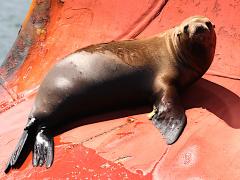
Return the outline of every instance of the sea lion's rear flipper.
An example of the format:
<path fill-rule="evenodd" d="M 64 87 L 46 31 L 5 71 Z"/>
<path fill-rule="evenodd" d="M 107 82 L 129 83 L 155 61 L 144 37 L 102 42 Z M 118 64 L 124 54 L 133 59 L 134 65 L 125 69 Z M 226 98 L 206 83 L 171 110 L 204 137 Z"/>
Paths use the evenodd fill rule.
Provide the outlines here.
<path fill-rule="evenodd" d="M 39 166 L 43 166 L 44 163 L 46 163 L 46 167 L 48 168 L 52 166 L 54 155 L 54 145 L 53 138 L 44 130 L 40 130 L 37 134 L 34 146 L 33 156 L 33 160 L 32 162 L 34 167 Z"/>
<path fill-rule="evenodd" d="M 181 106 L 179 98 L 177 92 L 174 87 L 170 88 L 170 87 L 163 92 L 161 92 L 161 94 L 155 105 L 153 117 L 152 115 L 151 119 L 153 123 L 160 131 L 166 140 L 167 144 L 172 144 L 179 138 L 185 127 L 187 122 L 185 112 L 183 107 Z"/>
<path fill-rule="evenodd" d="M 34 131 L 33 127 L 34 127 L 32 122 L 36 120 L 33 118 L 34 119 L 29 119 L 31 120 L 27 123 L 26 127 L 28 127 L 27 129 L 25 128 L 21 137 L 7 165 L 4 172 L 7 174 L 12 167 L 17 167 L 20 162 L 21 165 L 26 158 L 30 151 L 31 146 L 33 138 L 34 138 Z"/>

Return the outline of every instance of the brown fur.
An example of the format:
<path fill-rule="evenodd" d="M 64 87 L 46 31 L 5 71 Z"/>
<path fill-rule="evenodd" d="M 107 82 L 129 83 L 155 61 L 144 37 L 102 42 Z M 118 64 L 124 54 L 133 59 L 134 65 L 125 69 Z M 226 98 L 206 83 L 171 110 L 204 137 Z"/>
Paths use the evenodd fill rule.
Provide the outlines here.
<path fill-rule="evenodd" d="M 195 16 L 187 19 L 178 26 L 157 35 L 144 39 L 105 43 L 96 45 L 92 45 L 74 52 L 55 65 L 45 78 L 41 85 L 30 115 L 28 123 L 20 140 L 20 142 L 12 156 L 7 167 L 6 172 L 17 163 L 22 151 L 26 146 L 29 137 L 35 138 L 35 142 L 33 156 L 33 166 L 43 165 L 46 161 L 46 166 L 50 167 L 53 161 L 53 138 L 47 133 L 50 128 L 55 128 L 75 115 L 80 116 L 90 115 L 134 104 L 145 103 L 150 100 L 154 105 L 154 114 L 151 119 L 156 127 L 160 129 L 168 144 L 174 143 L 178 138 L 182 132 L 186 124 L 186 118 L 184 109 L 179 99 L 179 90 L 182 90 L 202 76 L 208 69 L 213 59 L 216 41 L 216 37 L 213 24 L 207 18 L 200 16 Z"/>

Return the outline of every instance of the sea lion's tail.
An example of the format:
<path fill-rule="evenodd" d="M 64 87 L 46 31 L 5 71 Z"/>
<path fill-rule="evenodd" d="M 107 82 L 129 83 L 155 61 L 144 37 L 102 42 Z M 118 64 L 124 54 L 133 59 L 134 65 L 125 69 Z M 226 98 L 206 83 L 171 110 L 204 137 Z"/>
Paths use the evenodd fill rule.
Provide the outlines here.
<path fill-rule="evenodd" d="M 33 133 L 34 133 L 33 129 L 33 124 L 31 123 L 32 121 L 30 120 L 27 125 L 23 132 L 23 133 L 18 143 L 18 144 L 15 149 L 4 171 L 6 173 L 8 173 L 12 167 L 16 167 L 19 165 L 17 164 L 22 164 L 26 158 L 30 151 L 31 146 L 33 143 Z M 21 156 L 21 160 L 20 158 Z"/>

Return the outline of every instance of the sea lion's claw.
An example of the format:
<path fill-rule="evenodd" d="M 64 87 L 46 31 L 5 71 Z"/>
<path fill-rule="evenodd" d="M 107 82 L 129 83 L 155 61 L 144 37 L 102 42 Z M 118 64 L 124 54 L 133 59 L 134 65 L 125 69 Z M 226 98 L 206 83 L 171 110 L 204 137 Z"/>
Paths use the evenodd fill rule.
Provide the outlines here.
<path fill-rule="evenodd" d="M 6 173 L 8 173 L 10 171 L 11 167 L 12 167 L 10 163 L 8 163 L 4 171 Z"/>
<path fill-rule="evenodd" d="M 46 149 L 42 146 L 44 145 L 42 144 L 39 149 L 39 157 L 40 155 L 39 162 L 39 166 L 42 167 L 45 161 L 44 156 L 44 149 Z"/>
<path fill-rule="evenodd" d="M 50 168 L 53 162 L 54 154 L 54 143 L 53 139 L 50 139 L 49 142 L 49 146 L 47 146 L 46 153 L 46 168 Z"/>
<path fill-rule="evenodd" d="M 34 167 L 38 166 L 38 158 L 39 160 L 38 155 L 37 150 L 38 152 L 38 150 L 36 145 L 34 145 L 33 155 L 32 162 L 32 163 Z"/>
<path fill-rule="evenodd" d="M 169 109 L 161 108 L 159 108 L 163 110 L 164 109 L 164 111 L 160 111 L 158 108 L 158 110 L 154 115 L 152 118 L 152 121 L 154 125 L 158 128 L 166 140 L 166 143 L 169 145 L 173 144 L 180 136 L 186 124 L 186 117 L 183 111 L 178 112 L 178 113 L 174 111 L 176 109 Z"/>
<path fill-rule="evenodd" d="M 43 166 L 45 162 L 46 164 L 46 166 L 47 168 L 51 166 L 53 161 L 53 141 L 52 137 L 49 136 L 44 130 L 40 130 L 37 134 L 35 143 L 34 147 L 33 158 L 33 166 Z"/>

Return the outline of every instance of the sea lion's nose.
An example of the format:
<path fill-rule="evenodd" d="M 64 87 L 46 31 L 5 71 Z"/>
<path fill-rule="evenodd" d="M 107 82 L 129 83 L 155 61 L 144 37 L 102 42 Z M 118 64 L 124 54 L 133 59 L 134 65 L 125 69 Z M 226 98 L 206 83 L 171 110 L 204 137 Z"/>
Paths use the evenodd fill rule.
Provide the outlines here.
<path fill-rule="evenodd" d="M 196 28 L 195 31 L 196 34 L 201 34 L 207 32 L 205 31 L 209 31 L 208 27 L 204 25 L 200 24 L 201 25 L 198 25 L 194 28 Z"/>

